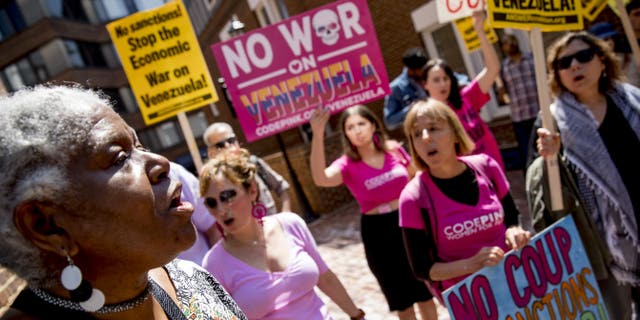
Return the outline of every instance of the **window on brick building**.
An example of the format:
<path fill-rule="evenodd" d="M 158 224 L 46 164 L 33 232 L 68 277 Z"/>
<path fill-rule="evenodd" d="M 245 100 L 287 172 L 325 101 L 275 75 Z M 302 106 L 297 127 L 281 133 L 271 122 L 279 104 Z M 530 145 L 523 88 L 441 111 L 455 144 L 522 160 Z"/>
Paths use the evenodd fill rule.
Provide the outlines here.
<path fill-rule="evenodd" d="M 8 1 L 4 1 L 0 6 L 0 40 L 6 39 L 16 33 L 21 31 L 27 27 L 26 23 L 15 0 Z"/>
<path fill-rule="evenodd" d="M 166 3 L 168 1 L 164 0 L 134 0 L 135 5 L 137 10 L 142 11 L 151 9 L 156 8 Z M 185 7 L 188 3 L 188 1 L 182 1 L 185 3 Z"/>
<path fill-rule="evenodd" d="M 16 91 L 22 88 L 22 87 L 34 85 L 39 82 L 38 77 L 34 68 L 29 58 L 23 58 L 17 62 L 8 66 L 2 70 L 1 69 L 0 75 L 5 87 L 11 91 Z"/>
<path fill-rule="evenodd" d="M 69 40 L 64 40 L 65 49 L 69 59 L 72 67 L 84 67 L 85 65 L 84 61 L 81 54 L 77 44 L 75 41 Z"/>
<path fill-rule="evenodd" d="M 158 137 L 163 150 L 174 146 L 184 141 L 183 140 L 182 136 L 178 129 L 179 127 L 174 120 L 169 120 L 171 121 L 166 121 L 156 126 L 155 130 Z"/>
<path fill-rule="evenodd" d="M 64 40 L 66 51 L 72 66 L 76 68 L 93 67 L 106 67 L 107 63 L 100 48 L 100 44 L 70 40 Z"/>
<path fill-rule="evenodd" d="M 196 138 L 201 137 L 204 132 L 208 126 L 208 122 L 205 114 L 202 110 L 191 114 L 189 114 L 188 118 L 189 124 L 191 128 L 193 136 Z"/>
<path fill-rule="evenodd" d="M 15 91 L 25 86 L 25 84 L 19 72 L 18 68 L 16 64 L 13 64 L 8 66 L 3 70 L 2 75 L 3 80 L 7 86 L 11 91 Z"/>
<path fill-rule="evenodd" d="M 50 78 L 47 70 L 46 65 L 41 53 L 38 51 L 34 51 L 36 52 L 31 53 L 28 58 L 30 62 L 34 72 L 39 82 L 43 82 Z"/>
<path fill-rule="evenodd" d="M 181 143 L 184 143 L 184 139 L 175 120 L 168 120 L 159 124 L 144 128 L 136 131 L 140 140 L 142 145 L 157 153 L 160 153 L 167 149 L 175 146 Z"/>

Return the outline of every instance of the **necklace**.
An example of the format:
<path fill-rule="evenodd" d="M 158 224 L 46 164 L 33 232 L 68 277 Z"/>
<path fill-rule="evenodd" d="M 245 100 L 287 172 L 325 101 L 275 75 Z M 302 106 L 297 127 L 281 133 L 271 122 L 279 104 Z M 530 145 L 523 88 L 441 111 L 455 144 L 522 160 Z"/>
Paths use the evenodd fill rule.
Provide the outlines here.
<path fill-rule="evenodd" d="M 255 240 L 253 241 L 252 241 L 251 245 L 254 246 L 259 246 L 267 248 L 266 247 L 266 241 L 265 243 L 261 243 L 259 240 Z"/>
<path fill-rule="evenodd" d="M 225 241 L 232 246 L 237 247 L 248 247 L 246 246 L 253 247 L 261 247 L 266 248 L 266 242 L 262 242 L 258 239 L 248 242 L 244 243 L 240 241 L 236 240 L 231 241 L 227 240 Z"/>
<path fill-rule="evenodd" d="M 257 225 L 256 238 L 252 240 L 244 241 L 239 240 L 234 237 L 227 237 L 226 242 L 230 245 L 236 247 L 260 247 L 267 248 L 266 240 L 264 234 L 264 226 L 260 225 Z"/>
<path fill-rule="evenodd" d="M 146 286 L 142 292 L 134 298 L 118 303 L 105 305 L 95 312 L 99 314 L 114 313 L 126 311 L 134 308 L 140 305 L 148 299 L 151 291 L 151 281 L 148 281 Z M 29 288 L 32 292 L 41 299 L 51 304 L 72 310 L 86 312 L 80 305 L 79 303 L 54 296 L 43 290 L 38 288 Z"/>

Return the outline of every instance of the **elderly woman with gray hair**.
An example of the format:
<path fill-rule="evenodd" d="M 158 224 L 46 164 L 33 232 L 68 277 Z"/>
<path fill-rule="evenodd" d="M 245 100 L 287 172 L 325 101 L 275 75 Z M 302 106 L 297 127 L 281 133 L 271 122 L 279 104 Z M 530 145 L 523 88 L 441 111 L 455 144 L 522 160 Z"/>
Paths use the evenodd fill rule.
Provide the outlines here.
<path fill-rule="evenodd" d="M 28 287 L 20 293 L 7 316 L 16 318 L 67 319 L 246 319 L 233 300 L 212 276 L 193 263 L 173 259 L 194 242 L 195 231 L 190 219 L 193 209 L 191 204 L 180 199 L 181 184 L 167 177 L 170 169 L 168 160 L 143 148 L 132 129 L 115 113 L 107 100 L 94 92 L 77 87 L 41 86 L 22 90 L 0 100 L 0 216 L 0 263 L 28 282 Z"/>

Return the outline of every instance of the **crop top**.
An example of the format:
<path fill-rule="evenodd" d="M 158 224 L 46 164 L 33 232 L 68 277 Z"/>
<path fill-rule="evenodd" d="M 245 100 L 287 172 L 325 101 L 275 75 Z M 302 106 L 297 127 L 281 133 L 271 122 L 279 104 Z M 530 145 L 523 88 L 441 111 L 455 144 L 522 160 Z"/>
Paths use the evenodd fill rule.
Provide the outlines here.
<path fill-rule="evenodd" d="M 410 157 L 406 151 L 401 145 L 395 150 L 385 152 L 385 159 L 382 168 L 378 169 L 372 167 L 363 161 L 355 161 L 344 155 L 334 161 L 330 166 L 339 169 L 342 175 L 342 179 L 344 183 L 351 192 L 363 213 L 368 212 L 382 204 L 390 202 L 399 198 L 401 192 L 409 180 L 409 173 L 407 169 L 410 163 Z"/>

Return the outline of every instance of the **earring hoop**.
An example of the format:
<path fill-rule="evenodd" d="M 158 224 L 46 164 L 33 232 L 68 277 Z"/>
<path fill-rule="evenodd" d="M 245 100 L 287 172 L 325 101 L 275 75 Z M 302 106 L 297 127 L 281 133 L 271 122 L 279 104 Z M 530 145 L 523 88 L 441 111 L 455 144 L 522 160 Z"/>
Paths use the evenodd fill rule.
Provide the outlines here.
<path fill-rule="evenodd" d="M 252 216 L 259 221 L 260 224 L 264 223 L 263 222 L 263 217 L 267 215 L 268 211 L 268 210 L 264 204 L 262 204 L 259 200 L 252 202 L 252 207 L 251 212 Z"/>

